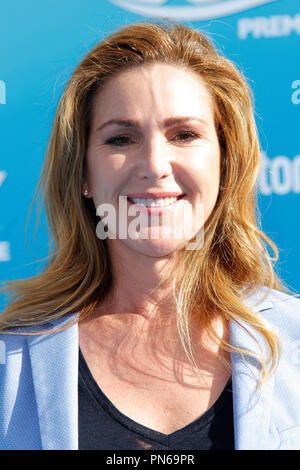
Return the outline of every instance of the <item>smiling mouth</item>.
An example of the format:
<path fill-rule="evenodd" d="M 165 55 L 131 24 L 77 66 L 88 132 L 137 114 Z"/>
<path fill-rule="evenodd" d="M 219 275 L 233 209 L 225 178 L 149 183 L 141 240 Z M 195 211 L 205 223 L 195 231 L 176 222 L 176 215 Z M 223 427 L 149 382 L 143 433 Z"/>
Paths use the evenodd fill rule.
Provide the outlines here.
<path fill-rule="evenodd" d="M 149 207 L 149 208 L 154 207 L 167 207 L 173 205 L 185 196 L 183 193 L 182 195 L 174 197 L 174 196 L 167 197 L 151 198 L 133 198 L 127 197 L 130 202 L 140 206 Z"/>

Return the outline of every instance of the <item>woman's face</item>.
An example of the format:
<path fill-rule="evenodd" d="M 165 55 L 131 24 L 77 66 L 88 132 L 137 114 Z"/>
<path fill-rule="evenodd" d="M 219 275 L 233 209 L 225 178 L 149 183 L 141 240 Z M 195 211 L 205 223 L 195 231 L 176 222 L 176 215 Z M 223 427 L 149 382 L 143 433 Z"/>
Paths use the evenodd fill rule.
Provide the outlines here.
<path fill-rule="evenodd" d="M 220 169 L 220 149 L 214 122 L 214 113 L 212 99 L 203 81 L 193 72 L 177 66 L 162 64 L 137 66 L 121 72 L 110 80 L 99 90 L 94 99 L 91 128 L 86 155 L 86 175 L 82 189 L 88 189 L 98 213 L 107 225 L 108 233 L 97 230 L 98 238 L 107 238 L 110 248 L 132 251 L 155 257 L 167 256 L 183 246 L 202 230 L 215 205 L 219 191 Z"/>

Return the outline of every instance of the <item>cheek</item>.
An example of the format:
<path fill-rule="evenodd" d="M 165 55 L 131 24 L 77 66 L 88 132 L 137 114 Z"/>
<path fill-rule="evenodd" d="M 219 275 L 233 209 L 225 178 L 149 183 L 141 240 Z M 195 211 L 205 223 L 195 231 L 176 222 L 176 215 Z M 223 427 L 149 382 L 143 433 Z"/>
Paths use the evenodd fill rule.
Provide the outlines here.
<path fill-rule="evenodd" d="M 210 162 L 206 165 L 204 175 L 205 173 L 205 182 L 206 180 L 208 186 L 211 188 L 212 192 L 219 188 L 220 180 L 220 160 L 216 158 Z"/>
<path fill-rule="evenodd" d="M 89 172 L 91 179 L 99 178 L 99 177 L 104 175 L 104 179 L 117 177 L 119 175 L 125 173 L 128 166 L 128 160 L 124 154 L 108 154 L 104 151 L 100 153 L 101 152 L 91 152 L 87 157 Z"/>
<path fill-rule="evenodd" d="M 124 185 L 128 176 L 128 171 L 126 171 L 125 158 L 123 155 L 118 155 L 110 156 L 104 155 L 100 157 L 99 155 L 93 156 L 90 155 L 88 162 L 88 169 L 87 173 L 89 186 L 93 194 L 94 201 L 98 204 L 102 202 L 116 202 L 118 199 L 119 193 Z"/>
<path fill-rule="evenodd" d="M 189 178 L 190 182 L 190 188 L 194 191 L 200 193 L 203 197 L 207 197 L 211 196 L 213 198 L 218 190 L 220 182 L 220 157 L 219 152 L 215 152 L 215 154 L 211 154 L 211 153 L 199 155 L 195 155 L 189 161 L 185 168 L 186 174 Z"/>

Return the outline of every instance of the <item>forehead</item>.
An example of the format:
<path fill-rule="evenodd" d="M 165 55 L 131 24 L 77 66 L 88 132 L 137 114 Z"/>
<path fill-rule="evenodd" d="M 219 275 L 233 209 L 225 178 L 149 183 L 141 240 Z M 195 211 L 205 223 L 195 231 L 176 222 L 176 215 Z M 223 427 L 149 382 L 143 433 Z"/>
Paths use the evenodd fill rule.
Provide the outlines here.
<path fill-rule="evenodd" d="M 181 114 L 185 115 L 190 114 L 213 113 L 214 106 L 212 97 L 207 85 L 202 77 L 195 72 L 182 66 L 166 64 L 157 63 L 153 64 L 145 64 L 131 67 L 121 71 L 108 79 L 99 89 L 96 94 L 93 101 L 93 116 L 98 118 L 105 113 L 105 118 L 114 118 L 115 112 L 123 112 L 132 114 L 141 112 L 144 113 L 155 108 L 157 112 Z"/>

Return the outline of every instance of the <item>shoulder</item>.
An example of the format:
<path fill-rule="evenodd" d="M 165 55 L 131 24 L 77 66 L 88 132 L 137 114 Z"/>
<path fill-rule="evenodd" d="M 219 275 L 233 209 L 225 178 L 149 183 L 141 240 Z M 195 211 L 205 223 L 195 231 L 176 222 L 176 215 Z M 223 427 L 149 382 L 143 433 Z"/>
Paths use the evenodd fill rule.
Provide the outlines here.
<path fill-rule="evenodd" d="M 77 313 L 64 316 L 45 323 L 13 328 L 0 332 L 0 350 L 3 349 L 4 345 L 8 346 L 9 345 L 12 351 L 14 350 L 18 351 L 20 349 L 29 341 L 34 343 L 43 340 L 52 339 L 54 335 L 62 333 L 77 322 L 78 317 L 78 313 Z"/>
<path fill-rule="evenodd" d="M 265 321 L 279 331 L 279 334 L 285 333 L 292 338 L 300 339 L 300 298 L 295 295 L 272 289 L 268 289 L 265 287 L 258 287 L 255 292 L 252 292 L 250 296 L 244 298 L 244 303 L 264 318 Z"/>
<path fill-rule="evenodd" d="M 270 289 L 264 286 L 260 286 L 254 291 L 252 291 L 250 295 L 244 297 L 244 302 L 256 311 L 262 311 L 267 309 L 280 310 L 299 311 L 300 307 L 300 299 L 299 295 L 288 293 L 274 289 Z"/>

